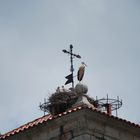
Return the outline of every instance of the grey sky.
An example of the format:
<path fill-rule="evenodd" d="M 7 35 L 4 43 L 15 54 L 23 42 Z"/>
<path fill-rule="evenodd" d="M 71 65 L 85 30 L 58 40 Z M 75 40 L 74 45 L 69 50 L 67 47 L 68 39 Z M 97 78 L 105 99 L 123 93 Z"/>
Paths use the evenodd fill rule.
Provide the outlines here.
<path fill-rule="evenodd" d="M 40 101 L 43 101 L 43 98 L 54 92 L 57 87 L 62 85 L 66 82 L 64 77 L 69 73 L 69 57 L 60 50 L 65 49 L 69 49 L 69 45 L 73 44 L 75 53 L 79 53 L 82 57 L 82 60 L 75 60 L 74 63 L 76 73 L 81 61 L 87 63 L 86 73 L 83 82 L 87 84 L 89 88 L 89 94 L 93 97 L 97 96 L 100 98 L 104 97 L 108 93 L 110 97 L 116 98 L 116 96 L 120 96 L 123 100 L 124 105 L 119 112 L 119 117 L 129 120 L 136 123 L 140 123 L 140 112 L 139 108 L 140 90 L 140 31 L 140 1 L 138 0 L 85 0 L 27 0 L 0 0 L 0 96 L 0 132 L 4 133 L 34 119 L 43 115 L 43 113 L 39 111 L 38 105 Z"/>

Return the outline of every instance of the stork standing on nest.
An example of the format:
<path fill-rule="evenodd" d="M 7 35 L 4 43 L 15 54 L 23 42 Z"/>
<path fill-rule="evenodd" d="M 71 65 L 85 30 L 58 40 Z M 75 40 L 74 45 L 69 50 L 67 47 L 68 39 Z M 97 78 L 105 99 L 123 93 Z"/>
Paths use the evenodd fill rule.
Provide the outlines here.
<path fill-rule="evenodd" d="M 87 66 L 83 61 L 82 64 L 79 68 L 77 75 L 77 78 L 79 82 L 83 79 L 84 74 L 85 70 L 85 66 Z"/>

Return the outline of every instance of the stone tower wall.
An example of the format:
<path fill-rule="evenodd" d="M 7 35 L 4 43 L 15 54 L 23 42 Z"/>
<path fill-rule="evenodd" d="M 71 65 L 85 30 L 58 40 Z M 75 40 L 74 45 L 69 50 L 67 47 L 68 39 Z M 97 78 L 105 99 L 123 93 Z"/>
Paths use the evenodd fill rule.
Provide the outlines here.
<path fill-rule="evenodd" d="M 92 111 L 88 109 L 83 109 L 72 113 L 65 115 L 53 120 L 38 125 L 19 133 L 12 136 L 6 138 L 6 140 L 140 140 L 140 128 L 131 125 L 125 122 L 109 117 L 108 116 L 95 111 Z"/>

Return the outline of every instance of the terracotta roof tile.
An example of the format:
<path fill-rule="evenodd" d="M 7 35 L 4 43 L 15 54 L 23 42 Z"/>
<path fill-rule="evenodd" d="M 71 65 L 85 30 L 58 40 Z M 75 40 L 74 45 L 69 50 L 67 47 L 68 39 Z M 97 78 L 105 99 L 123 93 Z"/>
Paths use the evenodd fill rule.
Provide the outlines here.
<path fill-rule="evenodd" d="M 48 115 L 44 116 L 40 118 L 26 124 L 21 126 L 22 127 L 20 127 L 9 132 L 5 134 L 0 136 L 0 139 L 3 139 L 11 135 L 13 135 L 20 132 L 26 130 L 24 129 L 29 129 L 29 128 L 39 124 L 39 123 L 43 123 L 43 122 L 48 120 L 49 118 L 50 116 L 51 118 L 51 115 Z"/>
<path fill-rule="evenodd" d="M 0 139 L 5 139 L 5 138 L 18 133 L 25 130 L 26 129 L 28 129 L 34 126 L 40 124 L 38 123 L 42 124 L 43 122 L 47 122 L 48 120 L 52 120 L 68 114 L 69 114 L 78 110 L 87 109 L 91 109 L 89 110 L 95 111 L 99 113 L 107 116 L 114 119 L 121 121 L 136 127 L 140 128 L 140 125 L 133 123 L 124 119 L 122 119 L 112 115 L 108 115 L 107 113 L 103 112 L 100 111 L 95 108 L 87 106 L 81 106 L 73 108 L 72 108 L 68 110 L 67 111 L 54 116 L 53 116 L 49 114 L 37 119 L 22 126 L 7 133 L 0 136 Z"/>

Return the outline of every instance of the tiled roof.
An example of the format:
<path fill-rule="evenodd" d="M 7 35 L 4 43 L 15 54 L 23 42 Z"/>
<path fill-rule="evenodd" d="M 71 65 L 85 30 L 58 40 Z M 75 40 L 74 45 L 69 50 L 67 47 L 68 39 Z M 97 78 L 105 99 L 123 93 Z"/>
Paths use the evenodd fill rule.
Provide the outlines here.
<path fill-rule="evenodd" d="M 119 118 L 112 115 L 111 116 L 104 112 L 102 112 L 98 110 L 95 108 L 87 106 L 80 106 L 78 107 L 72 108 L 68 110 L 67 111 L 57 115 L 53 116 L 49 114 L 37 119 L 22 126 L 7 133 L 0 136 L 0 139 L 5 139 L 5 138 L 13 135 L 23 131 L 39 124 L 43 124 L 41 123 L 46 122 L 52 120 L 53 120 L 60 117 L 71 113 L 74 112 L 79 111 L 77 110 L 87 109 L 98 112 L 99 113 L 107 116 L 108 117 L 124 122 L 135 127 L 136 127 L 140 128 L 140 125 L 133 123 L 124 119 Z"/>
<path fill-rule="evenodd" d="M 5 134 L 0 136 L 0 139 L 3 139 L 7 137 L 15 134 L 30 128 L 39 124 L 39 123 L 43 123 L 43 122 L 48 120 L 51 116 L 52 115 L 46 115 L 33 121 L 21 126 L 21 127 L 15 129 Z"/>

